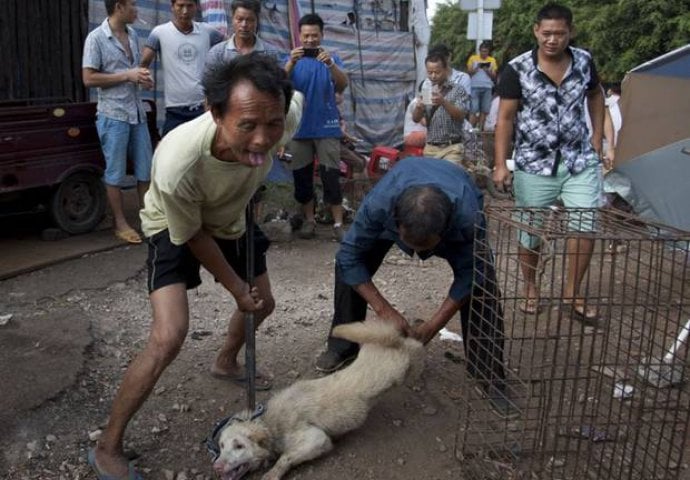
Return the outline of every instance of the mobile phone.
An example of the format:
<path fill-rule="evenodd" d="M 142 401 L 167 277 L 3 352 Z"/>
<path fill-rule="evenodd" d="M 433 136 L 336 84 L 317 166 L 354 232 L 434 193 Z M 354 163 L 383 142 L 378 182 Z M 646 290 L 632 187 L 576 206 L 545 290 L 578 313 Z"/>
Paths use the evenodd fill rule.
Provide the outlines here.
<path fill-rule="evenodd" d="M 489 68 L 491 66 L 490 62 L 481 62 L 483 63 L 479 63 L 479 67 L 482 68 Z"/>
<path fill-rule="evenodd" d="M 319 54 L 321 49 L 317 48 L 307 48 L 306 46 L 303 50 L 304 52 L 304 56 L 307 57 L 316 58 Z"/>

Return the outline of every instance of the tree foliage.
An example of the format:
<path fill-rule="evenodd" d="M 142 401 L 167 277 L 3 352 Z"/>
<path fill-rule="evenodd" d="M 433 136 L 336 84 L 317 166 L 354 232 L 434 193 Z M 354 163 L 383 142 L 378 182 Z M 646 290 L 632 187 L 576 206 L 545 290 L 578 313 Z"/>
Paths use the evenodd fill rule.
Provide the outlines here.
<path fill-rule="evenodd" d="M 446 44 L 451 50 L 451 62 L 454 67 L 459 68 L 464 68 L 465 62 L 468 56 L 474 51 L 475 41 L 466 40 L 467 12 L 461 10 L 458 1 L 454 4 L 448 3 L 437 4 L 436 12 L 433 18 L 433 23 L 431 34 L 430 45 L 434 45 L 440 43 Z"/>
<path fill-rule="evenodd" d="M 609 82 L 621 81 L 627 71 L 639 64 L 684 45 L 690 42 L 690 0 L 562 0 L 573 10 L 575 27 L 575 44 L 591 51 L 603 80 Z M 545 0 L 503 0 L 501 8 L 494 13 L 493 38 L 494 54 L 500 62 L 505 62 L 535 45 L 532 29 L 537 11 L 545 4 Z M 440 4 L 433 19 L 431 38 L 432 44 L 441 41 L 449 45 L 453 53 L 453 65 L 461 65 L 474 48 L 474 41 L 466 41 L 467 12 L 462 12 L 457 4 L 447 4 Z"/>

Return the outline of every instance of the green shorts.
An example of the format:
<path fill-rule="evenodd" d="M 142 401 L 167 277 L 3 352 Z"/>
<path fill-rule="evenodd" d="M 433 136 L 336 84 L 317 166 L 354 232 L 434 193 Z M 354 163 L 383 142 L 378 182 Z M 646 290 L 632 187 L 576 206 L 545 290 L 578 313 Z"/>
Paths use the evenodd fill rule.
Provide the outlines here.
<path fill-rule="evenodd" d="M 603 179 L 601 165 L 596 158 L 592 158 L 583 171 L 573 175 L 563 163 L 559 164 L 556 175 L 550 176 L 537 175 L 518 170 L 514 173 L 514 181 L 515 203 L 516 207 L 537 208 L 547 208 L 560 199 L 566 208 L 593 210 L 591 211 L 579 211 L 571 215 L 568 221 L 568 227 L 569 231 L 590 232 L 596 230 L 596 209 L 600 208 L 603 191 Z M 520 231 L 519 236 L 520 244 L 528 248 L 536 248 L 539 244 L 539 238 L 524 231 Z M 530 222 L 533 227 L 541 227 L 541 215 L 534 215 Z M 522 222 L 526 222 L 526 218 L 518 218 Z"/>

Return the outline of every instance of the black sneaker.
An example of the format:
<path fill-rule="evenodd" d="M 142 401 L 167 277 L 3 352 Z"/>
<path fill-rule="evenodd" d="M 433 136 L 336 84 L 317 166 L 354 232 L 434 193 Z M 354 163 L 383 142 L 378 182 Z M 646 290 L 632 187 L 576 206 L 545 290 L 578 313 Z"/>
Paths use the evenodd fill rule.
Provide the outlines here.
<path fill-rule="evenodd" d="M 494 413 L 503 419 L 510 420 L 518 417 L 522 414 L 514 402 L 511 399 L 509 395 L 508 390 L 505 386 L 499 386 L 493 383 L 492 383 L 474 385 L 476 390 L 482 398 L 487 399 Z"/>
<path fill-rule="evenodd" d="M 356 353 L 348 355 L 343 355 L 327 350 L 326 350 L 317 357 L 314 365 L 316 370 L 323 373 L 332 373 L 344 367 L 352 361 L 356 357 Z"/>
<path fill-rule="evenodd" d="M 297 233 L 298 237 L 302 239 L 311 239 L 315 238 L 316 234 L 315 229 L 315 222 L 304 221 Z"/>

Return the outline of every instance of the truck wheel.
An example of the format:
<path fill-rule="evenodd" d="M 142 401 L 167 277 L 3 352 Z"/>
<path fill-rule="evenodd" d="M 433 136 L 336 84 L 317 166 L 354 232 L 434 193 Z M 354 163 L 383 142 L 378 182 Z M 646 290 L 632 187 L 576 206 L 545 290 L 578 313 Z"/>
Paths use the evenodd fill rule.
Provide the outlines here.
<path fill-rule="evenodd" d="M 106 199 L 105 188 L 100 177 L 92 173 L 78 172 L 67 177 L 58 187 L 52 196 L 50 204 L 50 213 L 55 225 L 71 234 L 85 233 L 93 230 L 101 221 L 105 213 Z"/>

